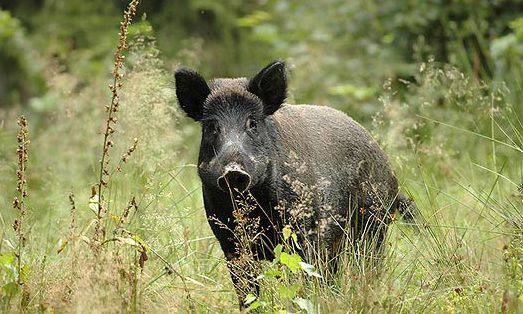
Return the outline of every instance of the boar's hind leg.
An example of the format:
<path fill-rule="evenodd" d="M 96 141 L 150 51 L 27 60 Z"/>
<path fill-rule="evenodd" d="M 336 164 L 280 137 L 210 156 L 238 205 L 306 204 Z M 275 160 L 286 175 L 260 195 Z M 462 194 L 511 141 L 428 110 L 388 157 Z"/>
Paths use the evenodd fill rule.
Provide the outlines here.
<path fill-rule="evenodd" d="M 354 213 L 351 218 L 351 224 L 352 230 L 351 234 L 354 253 L 359 262 L 369 263 L 373 264 L 380 261 L 383 254 L 383 246 L 387 232 L 389 219 L 387 211 L 381 203 L 375 201 L 372 197 L 359 198 L 357 203 L 352 206 Z"/>

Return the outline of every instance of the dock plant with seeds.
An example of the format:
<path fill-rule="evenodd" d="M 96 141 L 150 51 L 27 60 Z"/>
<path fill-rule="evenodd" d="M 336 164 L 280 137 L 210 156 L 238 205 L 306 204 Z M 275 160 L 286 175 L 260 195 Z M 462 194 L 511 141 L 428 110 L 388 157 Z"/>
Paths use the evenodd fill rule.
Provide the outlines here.
<path fill-rule="evenodd" d="M 18 120 L 19 131 L 17 137 L 18 146 L 16 150 L 17 156 L 17 168 L 16 175 L 17 179 L 16 190 L 16 195 L 13 200 L 12 204 L 17 213 L 13 225 L 16 241 L 16 247 L 13 247 L 14 251 L 5 253 L 0 255 L 2 262 L 6 266 L 6 271 L 10 272 L 12 281 L 4 285 L 1 290 L 10 297 L 21 293 L 20 305 L 24 308 L 28 301 L 29 296 L 24 286 L 29 267 L 23 263 L 23 253 L 26 243 L 27 235 L 24 230 L 27 213 L 27 209 L 26 200 L 28 196 L 27 188 L 26 169 L 28 158 L 28 146 L 30 142 L 28 128 L 28 123 L 25 116 L 20 116 Z"/>
<path fill-rule="evenodd" d="M 111 92 L 111 100 L 109 105 L 105 107 L 107 111 L 107 117 L 105 122 L 105 126 L 102 153 L 100 161 L 100 169 L 97 195 L 92 197 L 97 198 L 97 221 L 93 238 L 95 243 L 94 248 L 97 248 L 99 243 L 103 242 L 105 237 L 102 220 L 104 212 L 103 188 L 107 186 L 109 173 L 109 151 L 114 146 L 113 135 L 116 131 L 115 127 L 117 123 L 116 113 L 118 112 L 120 103 L 119 90 L 122 86 L 122 81 L 123 75 L 121 72 L 125 58 L 124 53 L 128 48 L 127 39 L 128 29 L 136 12 L 140 0 L 132 0 L 128 6 L 124 13 L 123 20 L 120 24 L 119 34 L 119 42 L 114 57 L 114 61 L 112 75 L 113 81 L 109 88 Z M 137 141 L 136 139 L 131 152 L 135 150 Z"/>
<path fill-rule="evenodd" d="M 18 123 L 20 130 L 17 137 L 18 145 L 17 151 L 18 161 L 18 168 L 16 173 L 17 177 L 17 189 L 16 187 L 17 196 L 14 197 L 13 206 L 18 212 L 18 218 L 14 221 L 13 225 L 18 241 L 17 245 L 18 245 L 16 256 L 17 260 L 17 267 L 18 275 L 17 282 L 20 287 L 23 283 L 21 276 L 22 270 L 22 252 L 26 241 L 26 237 L 22 228 L 24 219 L 27 215 L 27 209 L 25 201 L 28 195 L 26 188 L 26 165 L 28 158 L 28 151 L 29 137 L 27 120 L 25 116 L 21 116 L 18 121 Z"/>
<path fill-rule="evenodd" d="M 184 277 L 168 262 L 157 253 L 135 233 L 127 229 L 131 219 L 138 210 L 138 203 L 134 195 L 119 216 L 109 211 L 108 204 L 104 197 L 104 188 L 108 187 L 114 174 L 121 172 L 123 166 L 135 151 L 138 143 L 138 138 L 133 138 L 133 142 L 124 153 L 114 168 L 110 170 L 110 151 L 115 146 L 114 137 L 116 130 L 117 119 L 116 115 L 119 111 L 120 101 L 120 90 L 122 86 L 123 75 L 121 71 L 123 67 L 125 58 L 124 54 L 129 48 L 127 41 L 127 36 L 131 22 L 136 13 L 139 0 L 131 0 L 127 8 L 124 12 L 124 18 L 120 25 L 118 45 L 114 57 L 112 76 L 113 81 L 109 88 L 111 92 L 111 102 L 106 108 L 107 114 L 106 118 L 102 153 L 100 163 L 99 182 L 91 188 L 90 208 L 96 213 L 93 238 L 88 241 L 95 257 L 101 257 L 102 247 L 114 243 L 132 248 L 131 254 L 127 256 L 129 263 L 125 262 L 126 256 L 122 255 L 117 247 L 106 255 L 117 268 L 119 273 L 126 278 L 129 300 L 125 307 L 132 312 L 137 312 L 139 303 L 142 273 L 145 263 L 149 259 L 148 255 L 149 251 L 158 257 L 169 271 L 178 275 L 181 279 L 186 296 L 190 301 L 190 295 L 185 283 Z M 106 227 L 111 225 L 113 237 L 106 240 Z M 74 202 L 71 201 L 72 211 L 74 210 Z M 104 220 L 105 217 L 111 217 L 111 220 Z"/>

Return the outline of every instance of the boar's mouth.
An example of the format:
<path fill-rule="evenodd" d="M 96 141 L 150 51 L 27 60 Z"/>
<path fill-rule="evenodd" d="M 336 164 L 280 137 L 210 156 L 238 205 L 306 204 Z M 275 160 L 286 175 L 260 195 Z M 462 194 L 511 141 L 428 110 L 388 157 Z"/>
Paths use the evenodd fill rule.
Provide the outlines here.
<path fill-rule="evenodd" d="M 249 187 L 251 183 L 251 178 L 249 174 L 243 170 L 241 168 L 238 164 L 231 164 L 226 166 L 223 175 L 218 178 L 217 183 L 220 189 L 226 192 L 230 191 L 235 190 L 242 192 L 246 191 Z"/>

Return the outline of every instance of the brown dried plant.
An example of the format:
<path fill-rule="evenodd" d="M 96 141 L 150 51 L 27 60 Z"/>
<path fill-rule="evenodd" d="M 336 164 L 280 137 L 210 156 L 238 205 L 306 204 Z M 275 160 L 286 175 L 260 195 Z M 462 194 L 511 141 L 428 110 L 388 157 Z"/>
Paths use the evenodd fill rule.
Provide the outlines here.
<path fill-rule="evenodd" d="M 23 249 L 26 244 L 26 235 L 23 229 L 27 213 L 27 207 L 25 201 L 28 196 L 26 184 L 27 183 L 26 174 L 26 164 L 28 160 L 28 146 L 30 142 L 29 137 L 28 126 L 27 119 L 22 115 L 18 120 L 19 132 L 17 136 L 18 146 L 16 151 L 18 158 L 18 168 L 16 172 L 17 178 L 16 196 L 14 197 L 12 205 L 15 210 L 19 213 L 13 223 L 13 227 L 17 240 L 17 247 L 14 253 L 16 260 L 16 271 L 17 269 L 16 283 L 21 289 L 21 295 L 20 304 L 22 308 L 26 307 L 29 301 L 29 294 L 25 285 L 26 270 L 24 265 L 22 265 L 22 259 Z"/>
<path fill-rule="evenodd" d="M 73 279 L 77 277 L 78 253 L 76 245 L 76 238 L 78 237 L 77 232 L 77 211 L 75 201 L 75 194 L 71 191 L 69 195 L 70 209 L 70 220 L 68 240 L 71 244 L 71 251 L 72 249 L 71 258 L 71 267 Z"/>
<path fill-rule="evenodd" d="M 76 220 L 76 213 L 75 196 L 73 192 L 71 191 L 69 195 L 69 202 L 71 207 L 70 210 L 70 219 L 69 234 L 69 238 L 71 239 L 75 238 L 77 225 Z"/>
<path fill-rule="evenodd" d="M 117 122 L 116 114 L 118 111 L 120 102 L 119 95 L 119 90 L 122 86 L 122 81 L 123 75 L 121 72 L 125 58 L 124 53 L 128 48 L 127 39 L 128 29 L 136 13 L 139 0 L 132 0 L 124 12 L 123 20 L 120 24 L 119 34 L 119 42 L 114 57 L 113 71 L 112 72 L 113 82 L 109 87 L 112 95 L 110 104 L 106 105 L 107 115 L 105 126 L 103 146 L 100 162 L 100 166 L 99 181 L 97 185 L 98 204 L 97 217 L 97 222 L 93 240 L 97 243 L 103 242 L 105 235 L 102 225 L 103 207 L 103 188 L 107 186 L 109 173 L 109 151 L 114 145 L 112 137 L 116 130 L 115 126 Z M 97 247 L 97 245 L 92 247 Z"/>
<path fill-rule="evenodd" d="M 26 238 L 22 227 L 27 215 L 27 209 L 25 201 L 28 195 L 26 188 L 26 165 L 28 158 L 28 144 L 30 143 L 29 138 L 27 119 L 23 115 L 18 119 L 19 131 L 17 138 L 18 144 L 17 150 L 18 162 L 18 168 L 16 173 L 17 177 L 17 182 L 16 195 L 13 200 L 13 208 L 18 211 L 18 216 L 14 221 L 13 226 L 18 242 L 17 250 L 15 253 L 17 260 L 17 265 L 16 265 L 18 273 L 17 282 L 19 286 L 23 285 L 21 273 L 22 269 L 22 257 L 23 247 L 25 246 Z"/>

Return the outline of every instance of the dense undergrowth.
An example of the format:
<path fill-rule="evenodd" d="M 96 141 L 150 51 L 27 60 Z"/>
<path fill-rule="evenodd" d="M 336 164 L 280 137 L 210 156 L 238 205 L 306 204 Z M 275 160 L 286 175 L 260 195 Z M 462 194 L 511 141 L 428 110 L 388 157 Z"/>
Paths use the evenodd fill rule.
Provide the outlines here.
<path fill-rule="evenodd" d="M 103 106 L 109 103 L 108 76 L 94 76 L 86 86 L 75 74 L 48 65 L 45 74 L 48 90 L 41 100 L 54 105 L 43 114 L 16 107 L 0 109 L 0 192 L 1 224 L 0 262 L 1 310 L 57 312 L 159 312 L 163 311 L 228 312 L 237 310 L 237 301 L 221 251 L 207 224 L 195 167 L 199 129 L 186 121 L 177 109 L 172 79 L 160 57 L 153 30 L 145 20 L 129 29 L 129 43 L 119 88 L 116 132 L 112 136 L 102 198 L 98 191 L 101 147 L 108 114 Z M 518 312 L 523 310 L 523 125 L 521 118 L 521 85 L 479 79 L 475 74 L 427 59 L 417 64 L 413 80 L 393 79 L 386 81 L 378 93 L 380 98 L 366 125 L 388 153 L 404 191 L 416 199 L 420 212 L 412 224 L 399 218 L 391 226 L 383 259 L 377 267 L 357 263 L 347 251 L 335 280 L 323 280 L 322 271 L 303 263 L 288 244 L 280 247 L 275 261 L 262 263 L 262 296 L 246 300 L 250 308 L 270 312 L 457 312 Z M 17 143 L 18 115 L 26 114 L 29 132 Z M 296 86 L 305 77 L 306 68 L 301 67 L 290 74 Z M 308 93 L 316 93 L 315 88 L 295 87 L 290 91 L 295 98 Z M 286 230 L 282 236 L 287 244 L 293 243 L 293 230 Z M 20 161 L 17 146 L 27 149 L 28 159 Z M 23 205 L 13 207 L 13 195 L 23 195 Z M 347 86 L 332 90 L 346 96 Z M 22 221 L 19 229 L 11 227 L 14 221 Z"/>

